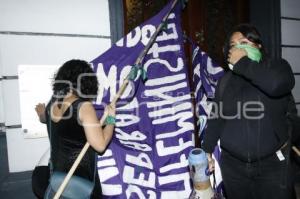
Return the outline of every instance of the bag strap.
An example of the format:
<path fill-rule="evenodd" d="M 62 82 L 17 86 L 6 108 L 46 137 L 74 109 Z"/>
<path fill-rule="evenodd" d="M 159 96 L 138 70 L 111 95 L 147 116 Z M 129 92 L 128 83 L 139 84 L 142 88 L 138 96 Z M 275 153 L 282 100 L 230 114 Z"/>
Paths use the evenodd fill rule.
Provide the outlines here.
<path fill-rule="evenodd" d="M 213 177 L 213 188 L 212 186 L 214 193 L 214 197 L 211 198 L 213 199 L 225 199 L 222 192 L 222 188 L 219 187 L 218 189 L 217 187 L 215 173 L 215 169 L 212 173 Z M 223 185 L 218 185 L 221 186 Z"/>

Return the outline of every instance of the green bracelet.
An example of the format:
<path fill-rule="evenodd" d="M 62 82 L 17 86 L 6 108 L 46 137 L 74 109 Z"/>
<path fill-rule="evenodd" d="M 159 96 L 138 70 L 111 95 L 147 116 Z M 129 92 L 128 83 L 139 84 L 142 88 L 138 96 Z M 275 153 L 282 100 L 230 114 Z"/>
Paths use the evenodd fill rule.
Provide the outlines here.
<path fill-rule="evenodd" d="M 108 125 L 115 125 L 116 121 L 116 118 L 114 116 L 108 115 L 105 120 L 105 124 Z"/>

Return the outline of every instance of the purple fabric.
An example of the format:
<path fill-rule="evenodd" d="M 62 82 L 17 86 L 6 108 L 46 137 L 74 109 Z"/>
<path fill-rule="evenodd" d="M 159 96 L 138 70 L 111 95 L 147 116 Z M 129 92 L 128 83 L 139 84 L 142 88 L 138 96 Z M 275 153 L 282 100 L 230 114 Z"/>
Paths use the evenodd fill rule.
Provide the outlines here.
<path fill-rule="evenodd" d="M 215 92 L 218 81 L 224 74 L 223 68 L 214 61 L 204 52 L 190 40 L 192 44 L 193 56 L 192 64 L 193 66 L 193 82 L 196 86 L 195 87 L 196 109 L 197 114 L 198 118 L 198 124 L 200 140 L 201 142 L 207 126 L 207 118 L 211 111 L 211 107 L 209 101 L 213 99 L 215 95 Z M 216 177 L 216 193 L 222 193 L 222 180 L 219 165 L 220 156 L 221 150 L 219 146 L 216 146 L 213 155 L 217 162 L 215 171 Z"/>
<path fill-rule="evenodd" d="M 191 187 L 188 166 L 188 155 L 193 146 L 192 136 L 194 128 L 191 98 L 188 81 L 181 26 L 181 11 L 180 2 L 172 12 L 167 21 L 168 26 L 157 38 L 155 43 L 149 51 L 142 65 L 147 72 L 148 80 L 144 83 L 138 75 L 135 81 L 130 85 L 117 105 L 117 121 L 114 136 L 104 155 L 98 157 L 98 171 L 104 198 L 147 198 L 178 199 L 187 198 L 191 191 Z M 171 1 L 161 12 L 135 29 L 119 41 L 103 54 L 98 57 L 91 62 L 98 77 L 100 86 L 98 98 L 95 104 L 98 116 L 102 114 L 104 106 L 110 102 L 122 83 L 123 79 L 127 76 L 132 66 L 163 18 L 170 9 Z"/>
<path fill-rule="evenodd" d="M 192 42 L 193 58 L 192 62 L 193 68 L 193 82 L 195 86 L 195 96 L 197 104 L 196 109 L 197 115 L 200 120 L 200 128 L 199 132 L 201 138 L 206 127 L 206 123 L 207 117 L 210 113 L 211 109 L 209 102 L 214 98 L 216 86 L 218 81 L 224 74 L 223 68 L 210 58 L 210 57 L 191 41 Z"/>

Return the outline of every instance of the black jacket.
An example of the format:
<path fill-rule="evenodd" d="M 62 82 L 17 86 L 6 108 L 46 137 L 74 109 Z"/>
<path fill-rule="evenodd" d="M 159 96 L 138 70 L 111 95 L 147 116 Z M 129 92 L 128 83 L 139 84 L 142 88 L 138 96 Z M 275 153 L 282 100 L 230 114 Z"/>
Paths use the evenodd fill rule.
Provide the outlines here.
<path fill-rule="evenodd" d="M 211 118 L 209 118 L 206 132 L 204 136 L 202 147 L 207 153 L 212 153 L 219 139 L 221 148 L 241 160 L 249 162 L 253 162 L 268 156 L 276 152 L 288 139 L 287 112 L 289 96 L 295 82 L 291 68 L 287 61 L 283 60 L 266 60 L 260 63 L 254 62 L 247 57 L 242 57 L 234 66 L 233 71 L 228 71 L 219 82 L 216 91 L 215 104 L 212 111 Z"/>

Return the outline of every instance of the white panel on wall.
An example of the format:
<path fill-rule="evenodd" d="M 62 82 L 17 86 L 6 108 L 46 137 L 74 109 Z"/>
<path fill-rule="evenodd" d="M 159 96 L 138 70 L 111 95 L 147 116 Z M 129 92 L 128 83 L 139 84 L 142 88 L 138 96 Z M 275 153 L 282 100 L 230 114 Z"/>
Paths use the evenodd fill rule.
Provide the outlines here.
<path fill-rule="evenodd" d="M 83 59 L 87 61 L 90 61 L 105 51 L 111 46 L 110 39 L 89 38 L 69 37 L 57 37 L 35 36 L 28 36 L 6 35 L 0 35 L 0 51 L 2 51 L 0 58 L 3 70 L 3 76 L 13 76 L 17 75 L 18 65 L 62 65 L 66 61 L 74 58 L 79 59 Z"/>
<path fill-rule="evenodd" d="M 295 100 L 296 103 L 300 103 L 300 75 L 295 75 L 295 86 L 292 92 L 293 92 L 293 93 Z"/>
<path fill-rule="evenodd" d="M 55 33 L 84 34 L 99 35 L 110 36 L 110 29 L 108 0 L 88 0 L 84 1 L 80 0 L 63 0 L 65 1 L 57 0 L 48 1 L 42 0 L 0 0 L 0 11 L 1 15 L 0 20 L 0 31 L 11 31 L 32 32 Z"/>
<path fill-rule="evenodd" d="M 21 124 L 20 109 L 20 108 L 19 87 L 17 78 L 13 80 L 3 80 L 3 104 L 4 110 L 5 124 L 6 126 L 19 125 Z"/>
<path fill-rule="evenodd" d="M 22 129 L 7 129 L 6 133 L 7 139 L 7 146 L 9 166 L 9 171 L 12 172 L 17 172 L 31 170 L 36 166 L 43 154 L 49 147 L 49 139 L 47 138 L 33 139 L 24 139 L 24 133 L 22 133 Z"/>
<path fill-rule="evenodd" d="M 3 81 L 4 80 L 0 81 L 0 97 L 1 95 L 0 100 L 0 123 L 4 123 L 5 121 L 4 112 L 3 99 L 2 95 L 3 97 L 3 88 L 2 83 L 3 85 Z"/>
<path fill-rule="evenodd" d="M 55 73 L 58 69 L 60 65 L 20 65 L 18 69 L 19 94 L 20 98 L 21 118 L 22 128 L 26 133 L 26 138 L 48 137 L 46 125 L 40 122 L 38 117 L 34 108 L 38 103 L 43 103 L 46 105 L 49 101 L 53 93 L 51 85 L 52 85 L 53 77 Z"/>
<path fill-rule="evenodd" d="M 300 36 L 300 21 L 293 20 L 289 20 L 283 19 L 281 21 L 282 39 L 282 44 L 285 45 L 300 45 L 300 39 L 299 34 Z"/>
<path fill-rule="evenodd" d="M 300 14 L 299 10 L 300 6 L 300 1 L 298 0 L 281 0 L 281 14 L 284 18 L 285 17 L 300 18 Z"/>
<path fill-rule="evenodd" d="M 300 48 L 282 48 L 282 57 L 287 60 L 290 64 L 294 73 L 300 73 Z"/>

